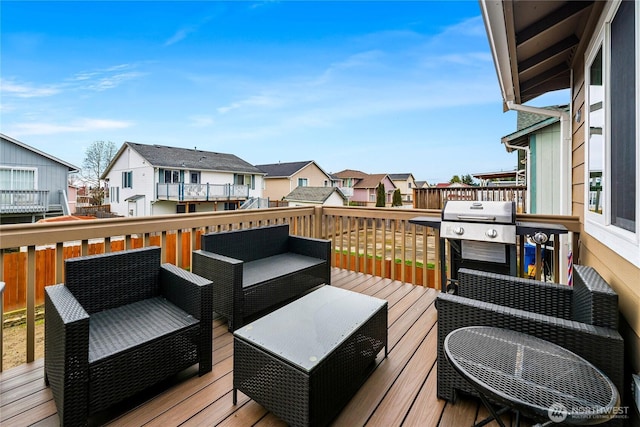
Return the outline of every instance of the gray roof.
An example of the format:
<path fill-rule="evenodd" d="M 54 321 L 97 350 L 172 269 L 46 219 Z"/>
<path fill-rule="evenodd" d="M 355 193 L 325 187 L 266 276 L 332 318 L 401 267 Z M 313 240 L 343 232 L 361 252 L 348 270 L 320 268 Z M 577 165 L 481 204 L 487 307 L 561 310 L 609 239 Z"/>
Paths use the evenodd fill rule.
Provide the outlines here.
<path fill-rule="evenodd" d="M 549 116 L 530 112 L 526 111 L 518 111 L 517 118 L 517 130 L 519 131 L 528 128 L 546 120 L 549 119 Z M 552 106 L 542 107 L 545 109 L 553 111 L 568 111 L 568 105 L 555 105 L 557 106 Z M 555 121 L 560 121 L 557 117 Z"/>
<path fill-rule="evenodd" d="M 257 165 L 255 166 L 266 174 L 266 178 L 278 178 L 289 177 L 293 175 L 297 172 L 311 163 L 314 163 L 311 161 L 302 161 L 298 162 L 281 163 L 269 164 Z"/>
<path fill-rule="evenodd" d="M 413 174 L 409 173 L 400 173 L 398 174 L 390 174 L 388 175 L 391 180 L 407 180 Z"/>
<path fill-rule="evenodd" d="M 286 196 L 284 200 L 315 202 L 323 203 L 335 192 L 345 199 L 344 195 L 335 187 L 319 187 L 299 186 Z"/>
<path fill-rule="evenodd" d="M 181 148 L 157 145 L 148 145 L 129 142 L 125 142 L 125 145 L 130 147 L 140 154 L 144 158 L 154 167 L 177 168 L 195 170 L 203 170 L 246 173 L 257 174 L 264 174 L 261 170 L 247 162 L 232 154 L 221 153 L 192 149 Z"/>
<path fill-rule="evenodd" d="M 501 142 L 504 143 L 515 146 L 528 146 L 529 142 L 529 135 L 537 131 L 560 121 L 559 117 L 550 116 L 522 111 L 518 111 L 517 131 L 508 135 L 502 137 Z M 554 106 L 544 107 L 544 109 L 555 111 L 568 111 L 568 105 L 560 105 L 558 106 Z M 514 150 L 505 145 L 507 152 L 511 152 Z"/>
<path fill-rule="evenodd" d="M 49 154 L 28 145 L 22 142 L 8 136 L 4 134 L 0 133 L 0 138 L 37 154 L 60 164 L 66 167 L 69 172 L 79 172 L 80 169 L 72 164 L 57 158 Z"/>

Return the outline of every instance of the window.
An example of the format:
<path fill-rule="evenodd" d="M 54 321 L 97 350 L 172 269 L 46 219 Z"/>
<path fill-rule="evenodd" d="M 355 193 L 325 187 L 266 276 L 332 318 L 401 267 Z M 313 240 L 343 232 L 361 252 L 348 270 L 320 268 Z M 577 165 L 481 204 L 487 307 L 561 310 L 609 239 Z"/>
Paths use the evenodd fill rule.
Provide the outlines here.
<path fill-rule="evenodd" d="M 30 168 L 0 168 L 0 189 L 5 190 L 33 190 L 37 189 L 36 169 Z"/>
<path fill-rule="evenodd" d="M 190 175 L 190 183 L 195 184 L 199 184 L 200 182 L 200 172 L 191 172 Z"/>
<path fill-rule="evenodd" d="M 178 183 L 183 182 L 184 172 L 185 171 L 175 170 L 159 169 L 159 183 Z"/>
<path fill-rule="evenodd" d="M 234 181 L 235 185 L 246 185 L 250 187 L 251 189 L 255 189 L 255 176 L 253 175 L 244 175 L 236 174 L 234 177 Z"/>
<path fill-rule="evenodd" d="M 638 54 L 639 34 L 637 30 L 640 8 L 637 2 L 620 1 L 607 4 L 599 30 L 586 54 L 585 79 L 586 130 L 585 215 L 585 231 L 636 265 L 640 267 L 640 232 L 638 225 L 640 165 L 639 152 L 640 130 L 637 123 L 640 118 L 640 98 L 639 83 L 640 71 Z"/>
<path fill-rule="evenodd" d="M 589 174 L 588 178 L 589 186 L 588 209 L 592 212 L 602 215 L 604 197 L 603 188 L 604 152 L 604 139 L 603 135 L 604 119 L 604 107 L 603 77 L 602 48 L 601 45 L 596 55 L 589 67 L 589 86 L 588 90 L 589 102 L 588 114 L 589 126 L 588 132 L 589 150 Z"/>
<path fill-rule="evenodd" d="M 611 187 L 616 190 L 611 192 L 611 224 L 632 232 L 636 232 L 636 188 L 637 184 L 636 157 L 636 114 L 637 110 L 636 97 L 632 96 L 636 93 L 636 59 L 637 53 L 635 35 L 635 2 L 623 1 L 611 24 L 610 85 L 610 115 Z"/>
<path fill-rule="evenodd" d="M 109 190 L 110 196 L 110 202 L 113 203 L 119 203 L 119 187 L 110 187 L 110 192 Z"/>
<path fill-rule="evenodd" d="M 304 187 L 308 186 L 308 179 L 306 178 L 298 178 L 298 186 L 300 187 Z"/>
<path fill-rule="evenodd" d="M 129 172 L 122 172 L 122 188 L 132 188 L 133 186 L 132 180 L 133 176 L 132 171 L 127 171 Z"/>

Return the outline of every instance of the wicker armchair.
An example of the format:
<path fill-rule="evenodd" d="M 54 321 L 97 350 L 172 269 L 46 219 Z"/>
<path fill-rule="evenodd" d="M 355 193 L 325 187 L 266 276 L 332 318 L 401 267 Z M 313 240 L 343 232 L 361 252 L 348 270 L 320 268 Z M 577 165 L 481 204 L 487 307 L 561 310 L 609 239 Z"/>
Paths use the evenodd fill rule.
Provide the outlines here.
<path fill-rule="evenodd" d="M 198 362 L 200 376 L 212 370 L 212 282 L 169 264 L 161 265 L 160 248 L 153 247 L 70 259 L 65 262 L 65 284 L 45 287 L 45 382 L 51 387 L 61 425 L 87 425 L 90 416 Z"/>
<path fill-rule="evenodd" d="M 573 287 L 491 273 L 462 269 L 458 271 L 459 282 L 458 295 L 442 293 L 437 296 L 438 324 L 438 372 L 437 391 L 438 397 L 451 401 L 455 401 L 457 391 L 476 394 L 474 390 L 450 365 L 446 359 L 443 348 L 445 337 L 453 330 L 467 326 L 494 326 L 522 332 L 557 344 L 585 358 L 607 375 L 617 387 L 622 399 L 623 390 L 624 342 L 618 331 L 617 295 L 594 269 L 589 267 L 576 265 L 574 269 L 574 283 Z M 622 420 L 614 419 L 604 425 L 619 425 Z"/>
<path fill-rule="evenodd" d="M 330 284 L 331 241 L 290 235 L 288 224 L 205 234 L 201 238 L 202 250 L 194 251 L 192 271 L 196 274 L 204 277 L 214 282 L 213 311 L 227 318 L 230 332 L 241 327 L 249 316 L 265 312 L 282 303 L 300 296 L 307 291 L 321 284 Z"/>

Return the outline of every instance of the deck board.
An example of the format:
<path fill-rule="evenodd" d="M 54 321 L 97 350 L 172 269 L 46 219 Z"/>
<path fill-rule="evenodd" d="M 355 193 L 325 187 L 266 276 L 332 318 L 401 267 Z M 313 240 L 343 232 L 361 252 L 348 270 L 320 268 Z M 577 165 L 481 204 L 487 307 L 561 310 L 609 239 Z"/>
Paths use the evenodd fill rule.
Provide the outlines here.
<path fill-rule="evenodd" d="M 484 417 L 486 410 L 474 398 L 461 398 L 454 404 L 438 399 L 436 393 L 436 378 L 437 312 L 434 304 L 436 291 L 370 275 L 339 269 L 332 269 L 332 285 L 388 300 L 388 334 L 389 356 L 385 359 L 381 353 L 376 360 L 377 367 L 333 422 L 333 426 L 431 426 L 444 427 L 470 425 L 476 420 Z M 282 421 L 242 393 L 238 393 L 238 405 L 232 405 L 231 395 L 233 372 L 233 338 L 224 319 L 215 319 L 213 334 L 213 371 L 201 377 L 197 377 L 197 367 L 193 366 L 155 388 L 94 417 L 91 424 L 121 426 L 217 426 L 242 427 L 252 425 L 263 427 L 280 427 L 285 425 Z M 43 359 L 0 373 L 0 425 L 45 427 L 58 425 L 58 418 L 50 389 L 43 384 Z"/>

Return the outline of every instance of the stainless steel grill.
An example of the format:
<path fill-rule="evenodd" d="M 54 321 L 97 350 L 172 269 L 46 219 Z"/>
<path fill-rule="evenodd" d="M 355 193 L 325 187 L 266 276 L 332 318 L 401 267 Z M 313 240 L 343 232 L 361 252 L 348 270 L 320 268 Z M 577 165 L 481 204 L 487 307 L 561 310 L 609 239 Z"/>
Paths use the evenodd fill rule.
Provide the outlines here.
<path fill-rule="evenodd" d="M 440 231 L 443 238 L 458 239 L 468 241 L 474 241 L 511 244 L 516 244 L 516 215 L 514 202 L 490 202 L 468 201 L 448 201 L 442 212 L 442 218 Z"/>
<path fill-rule="evenodd" d="M 440 217 L 415 217 L 410 222 L 415 224 L 434 228 L 440 231 L 440 247 L 441 281 L 443 290 L 454 288 L 457 281 L 457 270 L 462 267 L 517 276 L 516 265 L 516 248 L 519 244 L 521 248 L 521 258 L 524 246 L 523 237 L 530 236 L 539 247 L 554 236 L 567 233 L 567 229 L 563 226 L 530 222 L 516 222 L 516 204 L 512 201 L 446 201 Z M 536 271 L 540 271 L 542 261 L 536 255 Z M 446 268 L 446 247 L 449 252 L 449 264 Z"/>

